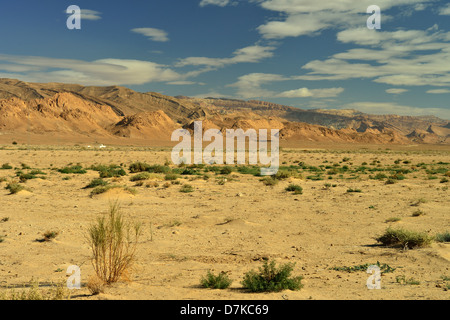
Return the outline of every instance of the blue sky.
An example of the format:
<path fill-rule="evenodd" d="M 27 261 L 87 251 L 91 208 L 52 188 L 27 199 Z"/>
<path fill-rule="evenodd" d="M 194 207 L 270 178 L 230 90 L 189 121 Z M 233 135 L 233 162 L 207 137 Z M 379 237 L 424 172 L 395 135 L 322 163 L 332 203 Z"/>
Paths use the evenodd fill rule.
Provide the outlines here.
<path fill-rule="evenodd" d="M 122 85 L 141 92 L 153 91 L 169 95 L 206 96 L 264 100 L 304 108 L 353 108 L 367 113 L 413 115 L 436 115 L 450 120 L 450 2 L 442 0 L 341 0 L 329 1 L 307 0 L 134 0 L 59 1 L 49 0 L 31 1 L 17 0 L 2 3 L 0 11 L 0 77 L 18 79 L 31 82 L 59 82 L 89 85 Z M 69 30 L 65 24 L 69 16 L 65 11 L 71 4 L 82 8 L 81 30 Z M 365 11 L 369 5 L 378 5 L 381 10 L 381 30 L 369 30 L 365 24 L 369 16 Z"/>

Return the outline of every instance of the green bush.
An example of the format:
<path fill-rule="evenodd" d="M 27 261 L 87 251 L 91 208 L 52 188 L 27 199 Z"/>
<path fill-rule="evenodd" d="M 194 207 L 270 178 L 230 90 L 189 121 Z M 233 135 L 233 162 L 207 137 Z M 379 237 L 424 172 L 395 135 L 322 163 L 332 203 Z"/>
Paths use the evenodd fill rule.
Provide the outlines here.
<path fill-rule="evenodd" d="M 221 167 L 220 174 L 227 175 L 232 173 L 233 169 L 231 167 L 227 166 L 222 168 Z"/>
<path fill-rule="evenodd" d="M 267 176 L 267 177 L 262 178 L 261 181 L 262 181 L 264 185 L 269 186 L 275 186 L 278 182 L 278 180 L 272 177 Z"/>
<path fill-rule="evenodd" d="M 105 186 L 109 183 L 101 178 L 95 178 L 97 179 L 93 179 L 84 189 L 93 188 L 100 186 Z"/>
<path fill-rule="evenodd" d="M 10 191 L 10 194 L 15 194 L 23 190 L 25 190 L 25 187 L 22 185 L 16 182 L 10 182 L 5 188 L 5 189 Z"/>
<path fill-rule="evenodd" d="M 231 284 L 233 280 L 230 280 L 225 272 L 220 272 L 217 276 L 208 271 L 206 276 L 201 279 L 201 284 L 204 288 L 217 289 L 224 289 L 228 288 Z"/>
<path fill-rule="evenodd" d="M 303 192 L 303 188 L 301 186 L 293 184 L 290 184 L 285 190 L 289 192 L 294 192 L 294 194 L 302 194 Z"/>
<path fill-rule="evenodd" d="M 140 181 L 149 179 L 151 175 L 147 172 L 142 172 L 135 175 L 130 178 L 130 181 L 134 182 L 136 181 Z"/>
<path fill-rule="evenodd" d="M 148 170 L 151 166 L 148 164 L 140 162 L 135 162 L 137 163 L 132 163 L 129 167 L 130 172 L 133 173 L 143 172 Z"/>
<path fill-rule="evenodd" d="M 245 274 L 242 283 L 243 287 L 253 292 L 278 292 L 284 290 L 300 290 L 303 286 L 300 281 L 304 278 L 300 276 L 299 277 L 289 278 L 295 265 L 289 263 L 282 265 L 278 268 L 276 267 L 275 260 L 269 263 L 265 261 L 262 267 L 259 268 L 259 273 L 252 270 Z"/>
<path fill-rule="evenodd" d="M 180 192 L 185 193 L 190 193 L 194 191 L 194 189 L 191 185 L 187 184 L 186 184 L 182 186 L 180 190 Z"/>
<path fill-rule="evenodd" d="M 435 237 L 436 241 L 439 242 L 450 242 L 450 232 L 448 231 L 445 232 L 441 234 L 437 234 Z"/>
<path fill-rule="evenodd" d="M 433 239 L 426 233 L 412 231 L 401 229 L 393 230 L 395 229 L 388 228 L 385 233 L 376 239 L 380 243 L 385 246 L 397 247 L 401 247 L 405 249 L 410 249 L 418 247 L 424 247 L 430 245 Z"/>
<path fill-rule="evenodd" d="M 10 163 L 4 163 L 3 165 L 2 163 L 1 169 L 6 170 L 7 170 L 14 168 L 10 165 L 8 164 Z"/>
<path fill-rule="evenodd" d="M 65 174 L 86 174 L 84 173 L 88 172 L 81 167 L 83 166 L 77 165 L 73 166 L 68 166 L 61 169 L 58 169 L 59 172 Z"/>

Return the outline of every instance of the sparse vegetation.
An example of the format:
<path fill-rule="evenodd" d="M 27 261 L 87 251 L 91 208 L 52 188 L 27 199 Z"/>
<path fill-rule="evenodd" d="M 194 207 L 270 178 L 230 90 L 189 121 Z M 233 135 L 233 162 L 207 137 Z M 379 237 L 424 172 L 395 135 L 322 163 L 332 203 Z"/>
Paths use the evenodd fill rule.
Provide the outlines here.
<path fill-rule="evenodd" d="M 0 293 L 0 300 L 66 300 L 70 299 L 71 295 L 69 290 L 67 289 L 65 280 L 57 284 L 51 284 L 49 289 L 42 289 L 38 281 L 32 279 L 28 285 L 29 289 L 22 289 L 21 291 L 17 292 L 15 287 L 7 292 Z"/>
<path fill-rule="evenodd" d="M 9 182 L 5 188 L 5 189 L 10 191 L 10 194 L 16 194 L 21 191 L 25 190 L 25 187 L 23 185 L 16 182 Z"/>
<path fill-rule="evenodd" d="M 396 247 L 400 247 L 404 249 L 411 249 L 419 247 L 424 247 L 430 245 L 433 239 L 427 234 L 422 232 L 418 232 L 401 229 L 394 229 L 388 228 L 385 233 L 376 239 L 380 243 L 385 246 Z"/>
<path fill-rule="evenodd" d="M 382 274 L 387 273 L 391 273 L 395 271 L 397 269 L 392 267 L 387 264 L 383 264 L 377 261 L 376 263 L 368 263 L 360 265 L 353 266 L 349 266 L 337 267 L 330 268 L 330 270 L 338 271 L 342 271 L 350 273 L 355 272 L 363 271 L 366 272 L 370 265 L 375 265 L 379 267 Z"/>
<path fill-rule="evenodd" d="M 200 282 L 203 287 L 205 288 L 216 289 L 225 289 L 229 287 L 232 283 L 232 279 L 231 281 L 225 272 L 220 272 L 217 276 L 212 273 L 208 271 L 206 276 L 202 278 Z"/>
<path fill-rule="evenodd" d="M 120 206 L 118 202 L 111 203 L 107 217 L 103 216 L 98 218 L 97 222 L 89 227 L 88 234 L 88 240 L 93 252 L 92 264 L 98 278 L 107 284 L 119 281 L 122 275 L 126 272 L 130 272 L 135 262 L 137 245 L 142 231 L 141 224 L 126 221 L 120 210 Z"/>
<path fill-rule="evenodd" d="M 194 189 L 192 185 L 187 184 L 183 185 L 180 189 L 180 192 L 185 193 L 189 193 L 194 192 Z"/>
<path fill-rule="evenodd" d="M 285 190 L 289 192 L 293 192 L 295 194 L 302 194 L 303 192 L 303 188 L 301 186 L 294 184 L 290 184 Z"/>
<path fill-rule="evenodd" d="M 301 276 L 290 278 L 292 272 L 295 264 L 287 263 L 277 268 L 275 261 L 270 261 L 272 262 L 265 261 L 262 267 L 259 268 L 259 273 L 252 270 L 246 273 L 242 282 L 243 287 L 252 292 L 276 292 L 284 290 L 300 290 L 303 286 L 301 283 L 302 278 Z"/>
<path fill-rule="evenodd" d="M 435 240 L 438 242 L 450 242 L 450 232 L 448 231 L 446 231 L 446 232 L 438 234 L 435 236 Z"/>

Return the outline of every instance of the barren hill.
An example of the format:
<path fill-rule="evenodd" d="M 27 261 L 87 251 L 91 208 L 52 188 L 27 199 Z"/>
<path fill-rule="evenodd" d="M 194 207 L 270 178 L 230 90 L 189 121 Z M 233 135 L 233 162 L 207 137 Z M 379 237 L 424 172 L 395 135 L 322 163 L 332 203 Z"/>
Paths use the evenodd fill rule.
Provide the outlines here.
<path fill-rule="evenodd" d="M 227 99 L 200 99 L 181 96 L 172 97 L 153 92 L 141 93 L 124 87 L 114 86 L 101 87 L 54 83 L 28 83 L 11 79 L 0 79 L 0 141 L 8 141 L 18 134 L 40 137 L 45 140 L 46 135 L 63 136 L 67 142 L 97 140 L 101 138 L 119 144 L 145 143 L 149 141 L 169 142 L 173 130 L 183 127 L 192 130 L 194 121 L 203 120 L 203 129 L 216 128 L 225 131 L 225 129 L 279 129 L 282 141 L 304 141 L 383 144 L 387 143 L 404 144 L 413 142 L 438 144 L 447 143 L 450 136 L 449 122 L 435 117 L 409 117 L 393 115 L 382 116 L 365 114 L 355 110 L 307 110 L 261 101 L 252 100 L 248 101 Z"/>

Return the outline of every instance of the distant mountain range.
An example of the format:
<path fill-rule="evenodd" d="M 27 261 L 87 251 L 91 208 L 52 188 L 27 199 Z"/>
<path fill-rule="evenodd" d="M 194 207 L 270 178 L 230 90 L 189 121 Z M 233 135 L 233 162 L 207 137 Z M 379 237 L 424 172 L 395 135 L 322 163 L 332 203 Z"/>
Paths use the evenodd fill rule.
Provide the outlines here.
<path fill-rule="evenodd" d="M 280 136 L 283 141 L 299 142 L 306 141 L 346 143 L 401 144 L 419 143 L 438 144 L 448 144 L 450 135 L 450 122 L 433 116 L 370 115 L 354 110 L 327 110 L 323 109 L 307 110 L 263 101 L 207 98 L 203 99 L 182 96 L 172 97 L 152 92 L 142 93 L 120 86 L 97 87 L 55 83 L 29 83 L 11 79 L 0 79 L 0 141 L 7 142 L 21 137 L 30 141 L 50 143 L 60 142 L 69 143 L 100 141 L 127 145 L 153 143 L 163 144 L 170 141 L 171 134 L 177 127 L 192 130 L 194 121 L 199 120 L 203 121 L 203 129 L 215 128 L 223 130 L 236 128 L 249 129 L 280 129 Z"/>

